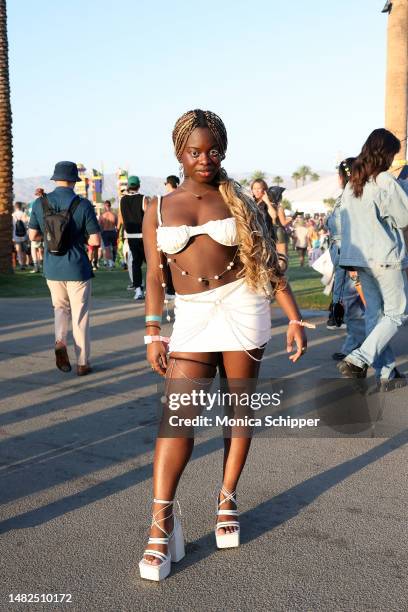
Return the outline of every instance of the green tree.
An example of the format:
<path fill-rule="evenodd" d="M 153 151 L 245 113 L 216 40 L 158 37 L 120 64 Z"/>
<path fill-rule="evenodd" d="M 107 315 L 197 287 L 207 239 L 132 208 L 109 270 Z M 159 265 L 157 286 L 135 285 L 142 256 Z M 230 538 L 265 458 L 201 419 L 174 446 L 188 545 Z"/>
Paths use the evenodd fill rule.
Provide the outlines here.
<path fill-rule="evenodd" d="M 273 184 L 278 186 L 284 183 L 284 179 L 280 176 L 278 175 L 273 178 Z"/>
<path fill-rule="evenodd" d="M 302 181 L 302 185 L 304 185 L 307 178 L 309 176 L 312 174 L 311 168 L 308 166 L 304 165 L 300 167 L 299 166 L 298 172 Z"/>
<path fill-rule="evenodd" d="M 249 186 L 249 181 L 245 178 L 244 178 L 239 181 L 240 185 L 244 187 Z"/>
<path fill-rule="evenodd" d="M 292 175 L 292 179 L 295 181 L 295 185 L 296 189 L 298 187 L 298 183 L 301 178 L 301 176 L 298 171 L 294 171 Z"/>
<path fill-rule="evenodd" d="M 312 182 L 316 182 L 320 180 L 320 177 L 318 173 L 314 172 L 312 172 L 312 175 L 311 173 L 310 178 Z"/>
<path fill-rule="evenodd" d="M 8 49 L 6 0 L 0 0 L 0 272 L 7 273 L 12 273 L 12 210 L 13 188 L 12 137 L 12 118 L 10 96 Z"/>
<path fill-rule="evenodd" d="M 281 202 L 281 206 L 282 206 L 284 210 L 290 210 L 292 209 L 292 205 L 290 201 L 288 199 L 284 198 Z"/>
<path fill-rule="evenodd" d="M 257 171 L 254 171 L 251 177 L 251 181 L 260 180 L 265 180 L 266 175 L 265 174 L 264 172 L 260 170 L 255 170 Z"/>

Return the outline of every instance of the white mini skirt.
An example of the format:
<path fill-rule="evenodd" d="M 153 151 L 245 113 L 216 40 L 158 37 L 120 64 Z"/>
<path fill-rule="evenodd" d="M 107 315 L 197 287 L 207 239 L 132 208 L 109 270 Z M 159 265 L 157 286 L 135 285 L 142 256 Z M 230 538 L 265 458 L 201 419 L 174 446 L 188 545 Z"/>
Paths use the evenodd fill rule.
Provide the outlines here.
<path fill-rule="evenodd" d="M 271 335 L 270 303 L 265 295 L 252 291 L 243 278 L 225 285 L 199 293 L 184 295 L 176 294 L 174 306 L 175 321 L 170 339 L 169 352 L 214 352 L 250 350 L 261 347 L 267 343 Z"/>

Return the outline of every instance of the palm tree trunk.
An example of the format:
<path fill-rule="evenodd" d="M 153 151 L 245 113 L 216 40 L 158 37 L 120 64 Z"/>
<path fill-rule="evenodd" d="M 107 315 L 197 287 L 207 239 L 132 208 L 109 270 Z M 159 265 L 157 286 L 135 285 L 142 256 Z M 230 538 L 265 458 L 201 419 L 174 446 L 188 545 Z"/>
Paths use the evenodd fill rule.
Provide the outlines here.
<path fill-rule="evenodd" d="M 401 150 L 397 155 L 396 159 L 405 160 L 407 151 L 407 124 L 408 102 L 408 0 L 393 0 L 391 10 L 388 18 L 386 95 L 385 126 L 402 141 Z"/>
<path fill-rule="evenodd" d="M 0 272 L 12 273 L 12 218 L 13 186 L 12 157 L 12 133 L 11 129 L 12 121 L 9 77 L 8 54 L 7 21 L 6 0 L 0 0 Z"/>

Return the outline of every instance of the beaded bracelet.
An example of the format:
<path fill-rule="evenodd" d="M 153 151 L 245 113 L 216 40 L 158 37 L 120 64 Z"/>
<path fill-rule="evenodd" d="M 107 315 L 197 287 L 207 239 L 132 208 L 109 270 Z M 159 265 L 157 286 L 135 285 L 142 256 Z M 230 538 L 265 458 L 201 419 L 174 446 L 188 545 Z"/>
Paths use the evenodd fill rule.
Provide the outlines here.
<path fill-rule="evenodd" d="M 315 329 L 316 327 L 316 325 L 311 323 L 306 322 L 302 320 L 290 320 L 289 322 L 289 326 L 291 324 L 297 324 L 303 327 L 305 327 L 311 329 Z"/>
<path fill-rule="evenodd" d="M 155 321 L 160 322 L 161 322 L 162 318 L 162 315 L 146 315 L 145 318 L 145 322 Z"/>
<path fill-rule="evenodd" d="M 170 338 L 169 337 L 159 336 L 144 336 L 144 342 L 145 344 L 149 344 L 153 342 L 160 341 L 165 343 L 169 343 Z"/>

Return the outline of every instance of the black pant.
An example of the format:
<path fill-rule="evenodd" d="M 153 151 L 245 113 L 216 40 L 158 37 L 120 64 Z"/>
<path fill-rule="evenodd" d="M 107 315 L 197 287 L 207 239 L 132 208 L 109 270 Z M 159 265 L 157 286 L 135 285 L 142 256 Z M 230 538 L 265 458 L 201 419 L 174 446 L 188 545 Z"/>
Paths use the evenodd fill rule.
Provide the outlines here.
<path fill-rule="evenodd" d="M 142 287 L 142 273 L 141 269 L 142 265 L 145 260 L 144 250 L 143 245 L 143 240 L 140 238 L 129 238 L 128 241 L 130 250 L 132 254 L 132 268 L 133 288 Z"/>

